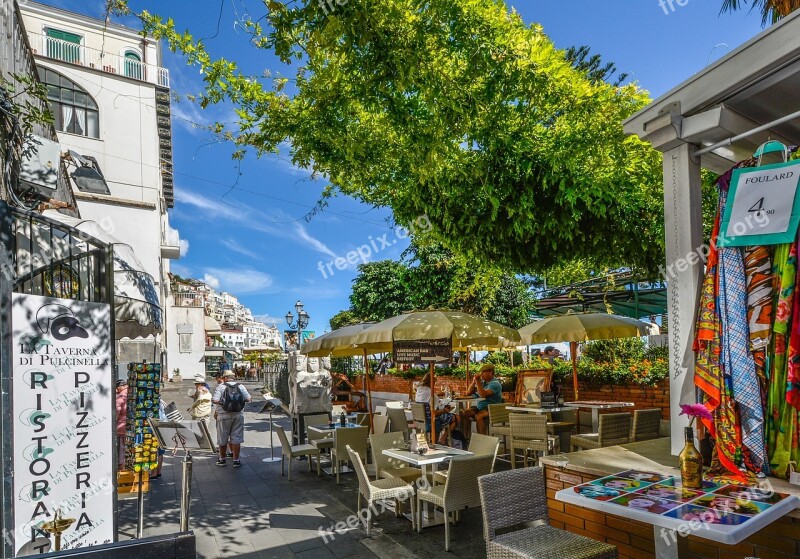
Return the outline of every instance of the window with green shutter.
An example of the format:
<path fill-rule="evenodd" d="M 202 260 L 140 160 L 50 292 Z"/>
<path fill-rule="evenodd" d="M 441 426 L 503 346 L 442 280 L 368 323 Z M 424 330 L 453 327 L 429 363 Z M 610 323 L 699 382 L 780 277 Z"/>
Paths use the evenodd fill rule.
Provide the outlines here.
<path fill-rule="evenodd" d="M 80 48 L 81 36 L 76 34 L 56 29 L 46 28 L 47 55 L 48 57 L 72 63 L 80 63 Z"/>

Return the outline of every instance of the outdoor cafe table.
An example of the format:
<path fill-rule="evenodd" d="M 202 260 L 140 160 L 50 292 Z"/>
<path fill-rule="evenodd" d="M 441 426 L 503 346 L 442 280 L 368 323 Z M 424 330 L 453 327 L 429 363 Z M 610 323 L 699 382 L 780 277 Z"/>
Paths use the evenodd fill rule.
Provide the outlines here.
<path fill-rule="evenodd" d="M 556 500 L 604 513 L 653 525 L 656 559 L 678 559 L 681 555 L 678 537 L 690 535 L 729 545 L 735 545 L 800 506 L 800 497 L 763 489 L 707 482 L 703 490 L 683 490 L 677 487 L 681 477 L 638 470 L 629 470 L 558 491 L 555 495 Z"/>
<path fill-rule="evenodd" d="M 423 476 L 427 479 L 433 479 L 433 474 L 436 470 L 439 464 L 455 456 L 470 456 L 474 454 L 471 452 L 444 446 L 438 445 L 435 449 L 430 449 L 423 455 L 403 449 L 387 449 L 383 450 L 383 454 L 390 457 L 410 464 L 422 468 Z M 444 516 L 430 509 L 430 505 L 426 501 L 422 521 L 422 527 L 434 526 L 444 524 Z M 410 519 L 410 515 L 406 514 L 406 517 Z"/>
<path fill-rule="evenodd" d="M 629 402 L 603 401 L 576 401 L 572 402 L 565 402 L 563 406 L 574 408 L 579 408 L 590 409 L 592 414 L 592 432 L 598 432 L 599 428 L 599 411 L 619 408 L 634 407 L 635 403 Z M 578 430 L 580 433 L 580 428 Z"/>
<path fill-rule="evenodd" d="M 348 422 L 343 426 L 337 421 L 334 423 L 315 425 L 307 427 L 307 430 L 320 434 L 329 435 L 335 432 L 335 430 L 346 428 L 351 428 L 364 427 L 356 423 Z M 335 475 L 335 473 L 332 466 L 322 468 L 322 471 L 328 475 Z M 340 473 L 350 473 L 354 470 L 343 465 L 340 470 Z"/>
<path fill-rule="evenodd" d="M 570 449 L 572 431 L 563 428 L 571 426 L 574 428 L 575 424 L 567 422 L 554 422 L 548 421 L 548 427 L 561 427 L 557 430 L 553 429 L 553 433 L 557 433 L 559 437 L 559 443 L 561 452 L 568 452 Z M 525 413 L 548 414 L 549 420 L 549 414 L 557 412 L 573 410 L 575 408 L 567 407 L 557 407 L 547 408 L 519 406 L 509 406 L 507 409 L 512 412 Z"/>

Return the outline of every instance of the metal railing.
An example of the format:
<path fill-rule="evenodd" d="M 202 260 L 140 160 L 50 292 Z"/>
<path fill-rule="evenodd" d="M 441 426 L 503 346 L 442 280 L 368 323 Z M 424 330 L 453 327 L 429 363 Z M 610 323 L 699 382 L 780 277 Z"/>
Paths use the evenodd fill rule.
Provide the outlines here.
<path fill-rule="evenodd" d="M 179 307 L 197 307 L 201 308 L 205 306 L 205 298 L 203 294 L 195 292 L 173 292 L 174 302 L 174 306 Z"/>
<path fill-rule="evenodd" d="M 61 61 L 84 66 L 113 74 L 117 74 L 141 81 L 152 83 L 164 87 L 170 87 L 169 72 L 166 68 L 89 47 L 40 34 L 29 32 L 28 39 L 34 54 Z"/>

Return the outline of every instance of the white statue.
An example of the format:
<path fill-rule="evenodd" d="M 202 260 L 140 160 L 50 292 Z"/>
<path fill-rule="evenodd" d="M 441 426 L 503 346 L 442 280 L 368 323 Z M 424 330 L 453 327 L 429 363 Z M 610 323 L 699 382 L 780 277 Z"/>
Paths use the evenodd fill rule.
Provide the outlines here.
<path fill-rule="evenodd" d="M 290 352 L 289 357 L 289 387 L 291 399 L 289 404 L 291 414 L 326 413 L 332 411 L 331 396 L 332 379 L 329 371 L 319 368 L 319 360 L 315 358 L 307 358 L 297 352 Z"/>

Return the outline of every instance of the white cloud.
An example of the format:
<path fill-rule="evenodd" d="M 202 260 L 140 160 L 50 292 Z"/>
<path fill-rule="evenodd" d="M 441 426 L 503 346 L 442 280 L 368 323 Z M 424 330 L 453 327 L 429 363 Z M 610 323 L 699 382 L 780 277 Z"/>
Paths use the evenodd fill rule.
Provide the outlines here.
<path fill-rule="evenodd" d="M 279 325 L 285 322 L 285 318 L 281 317 L 275 317 L 268 314 L 262 314 L 260 315 L 254 315 L 254 320 L 261 322 L 268 325 Z"/>
<path fill-rule="evenodd" d="M 298 237 L 306 244 L 315 250 L 333 258 L 338 257 L 335 253 L 321 241 L 311 235 L 302 223 L 296 222 L 295 225 L 295 231 Z"/>
<path fill-rule="evenodd" d="M 220 287 L 220 280 L 216 276 L 206 273 L 203 277 L 203 281 L 212 288 L 217 289 Z"/>
<path fill-rule="evenodd" d="M 260 255 L 243 246 L 236 241 L 232 239 L 220 239 L 219 242 L 224 246 L 230 250 L 248 257 L 256 259 L 261 259 Z"/>
<path fill-rule="evenodd" d="M 181 187 L 176 187 L 175 195 L 178 202 L 192 206 L 214 217 L 220 217 L 237 220 L 241 218 L 245 210 L 242 210 L 218 200 L 214 200 Z"/>
<path fill-rule="evenodd" d="M 173 262 L 175 261 L 170 261 L 170 272 L 174 274 L 178 275 L 184 278 L 188 278 L 192 277 L 192 273 L 189 267 Z"/>
<path fill-rule="evenodd" d="M 189 241 L 187 239 L 181 238 L 179 241 L 180 257 L 182 258 L 186 256 L 188 254 L 190 245 Z"/>
<path fill-rule="evenodd" d="M 270 275 L 256 270 L 248 269 L 243 269 L 231 270 L 215 268 L 207 268 L 205 272 L 204 280 L 216 289 L 221 288 L 231 293 L 237 294 L 273 291 L 274 278 Z M 218 284 L 215 286 L 208 281 L 211 278 Z"/>

